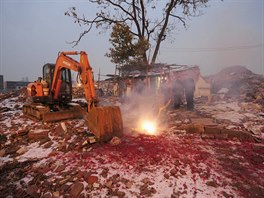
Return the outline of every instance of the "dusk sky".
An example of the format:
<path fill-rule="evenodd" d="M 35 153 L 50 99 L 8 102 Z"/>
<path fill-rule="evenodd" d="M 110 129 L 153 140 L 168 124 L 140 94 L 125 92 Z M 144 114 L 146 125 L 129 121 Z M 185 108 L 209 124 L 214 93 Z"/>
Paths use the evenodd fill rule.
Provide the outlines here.
<path fill-rule="evenodd" d="M 0 51 L 0 74 L 4 75 L 4 80 L 20 80 L 27 77 L 31 81 L 36 80 L 38 76 L 42 76 L 42 66 L 46 63 L 51 63 L 55 62 L 59 51 L 86 51 L 89 56 L 90 62 L 93 68 L 96 79 L 100 68 L 102 74 L 114 73 L 115 66 L 110 62 L 110 59 L 104 56 L 110 46 L 108 42 L 110 31 L 104 34 L 99 35 L 97 30 L 95 29 L 83 39 L 78 46 L 73 48 L 67 41 L 72 41 L 77 39 L 82 29 L 78 25 L 74 24 L 73 19 L 64 15 L 68 8 L 75 6 L 83 11 L 86 16 L 93 16 L 96 10 L 94 7 L 90 7 L 86 1 L 42 0 L 0 0 L 0 26 L 1 30 L 0 41 L 1 46 Z M 173 38 L 161 44 L 160 51 L 156 62 L 172 64 L 196 65 L 200 66 L 202 75 L 215 74 L 223 68 L 228 66 L 237 65 L 243 65 L 255 73 L 264 74 L 264 0 L 211 0 L 208 8 L 203 9 L 203 16 L 192 18 L 187 21 L 188 29 L 181 28 L 175 32 Z"/>

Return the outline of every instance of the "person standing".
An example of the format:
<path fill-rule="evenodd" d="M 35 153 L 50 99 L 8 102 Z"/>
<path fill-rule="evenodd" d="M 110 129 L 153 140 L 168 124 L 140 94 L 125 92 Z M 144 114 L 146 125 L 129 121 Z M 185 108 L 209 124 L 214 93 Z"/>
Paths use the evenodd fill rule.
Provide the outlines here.
<path fill-rule="evenodd" d="M 191 112 L 194 108 L 194 98 L 195 84 L 194 80 L 191 78 L 189 78 L 184 81 L 184 86 L 185 94 L 187 105 L 187 110 L 191 110 Z"/>
<path fill-rule="evenodd" d="M 175 80 L 173 84 L 172 90 L 173 94 L 173 105 L 174 109 L 176 109 L 180 108 L 180 107 L 182 104 L 182 98 L 184 91 L 183 85 L 182 84 L 180 80 Z"/>

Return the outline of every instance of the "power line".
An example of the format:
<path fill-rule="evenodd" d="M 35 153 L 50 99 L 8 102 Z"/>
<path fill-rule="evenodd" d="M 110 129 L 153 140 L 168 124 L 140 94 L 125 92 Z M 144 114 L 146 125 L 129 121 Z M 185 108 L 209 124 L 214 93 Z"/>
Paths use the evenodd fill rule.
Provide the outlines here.
<path fill-rule="evenodd" d="M 216 47 L 200 48 L 169 48 L 163 47 L 163 49 L 172 50 L 170 51 L 177 52 L 212 52 L 227 51 L 231 51 L 242 50 L 258 48 L 263 48 L 264 45 L 262 44 L 259 44 L 255 45 L 251 45 L 237 46 L 221 47 Z"/>

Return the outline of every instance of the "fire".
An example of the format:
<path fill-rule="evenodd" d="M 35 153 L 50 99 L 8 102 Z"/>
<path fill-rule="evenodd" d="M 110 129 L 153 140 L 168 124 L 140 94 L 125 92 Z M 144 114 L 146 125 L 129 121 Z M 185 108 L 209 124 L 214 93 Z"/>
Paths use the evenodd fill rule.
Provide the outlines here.
<path fill-rule="evenodd" d="M 156 128 L 156 123 L 152 121 L 146 120 L 142 122 L 141 126 L 141 130 L 144 132 L 145 132 L 150 135 L 155 135 L 157 131 Z"/>

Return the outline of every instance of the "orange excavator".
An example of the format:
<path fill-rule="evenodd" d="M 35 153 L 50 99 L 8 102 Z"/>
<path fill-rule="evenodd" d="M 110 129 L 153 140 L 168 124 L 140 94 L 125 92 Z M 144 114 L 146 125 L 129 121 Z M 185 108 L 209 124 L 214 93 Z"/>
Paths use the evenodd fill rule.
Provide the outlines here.
<path fill-rule="evenodd" d="M 96 95 L 93 77 L 93 72 L 88 59 L 87 53 L 83 51 L 79 52 L 73 51 L 71 52 L 59 52 L 56 64 L 45 64 L 43 67 L 43 77 L 39 77 L 37 81 L 28 84 L 27 89 L 28 96 L 32 99 L 30 103 L 24 104 L 23 109 L 24 115 L 46 122 L 60 121 L 61 120 L 79 118 L 84 118 L 87 126 L 99 141 L 107 141 L 116 136 L 121 136 L 123 132 L 123 123 L 120 108 L 117 106 L 98 106 L 98 99 Z M 83 110 L 81 106 L 75 103 L 72 103 L 72 90 L 71 71 L 77 72 L 84 89 L 85 96 L 88 106 L 86 111 Z M 80 60 L 79 62 L 70 56 L 80 55 Z"/>

